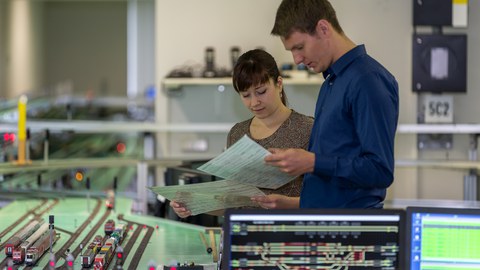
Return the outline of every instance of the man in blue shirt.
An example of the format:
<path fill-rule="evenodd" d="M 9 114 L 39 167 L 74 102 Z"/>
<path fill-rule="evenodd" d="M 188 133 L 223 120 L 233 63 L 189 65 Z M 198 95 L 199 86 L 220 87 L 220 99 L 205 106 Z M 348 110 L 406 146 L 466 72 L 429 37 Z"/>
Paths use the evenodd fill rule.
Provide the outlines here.
<path fill-rule="evenodd" d="M 286 50 L 291 51 L 296 64 L 303 63 L 316 73 L 323 73 L 325 81 L 321 87 L 315 110 L 315 120 L 311 135 L 308 151 L 300 149 L 268 149 L 273 153 L 265 158 L 266 163 L 292 175 L 305 174 L 300 200 L 300 208 L 382 208 L 387 188 L 392 184 L 394 176 L 394 139 L 398 118 L 398 84 L 394 77 L 379 63 L 367 54 L 364 45 L 357 45 L 345 35 L 337 19 L 335 11 L 328 0 L 283 0 L 278 9 L 272 34 L 280 37 Z M 282 201 L 281 197 L 254 198 L 265 208 L 289 208 Z"/>

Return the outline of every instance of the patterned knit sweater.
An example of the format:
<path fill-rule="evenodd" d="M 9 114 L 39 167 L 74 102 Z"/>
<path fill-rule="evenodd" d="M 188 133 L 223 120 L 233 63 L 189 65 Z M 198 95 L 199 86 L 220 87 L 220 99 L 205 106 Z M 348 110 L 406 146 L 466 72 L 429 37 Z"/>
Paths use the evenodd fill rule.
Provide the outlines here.
<path fill-rule="evenodd" d="M 292 110 L 292 112 L 285 122 L 269 137 L 258 140 L 252 137 L 250 131 L 250 126 L 253 118 L 236 124 L 232 128 L 229 133 L 227 139 L 227 148 L 243 137 L 246 134 L 255 141 L 268 150 L 268 148 L 300 148 L 307 149 L 311 131 L 313 124 L 313 118 L 296 112 Z M 279 188 L 274 190 L 270 189 L 260 189 L 266 194 L 280 194 L 288 196 L 296 197 L 300 196 L 302 184 L 302 176 L 299 176 L 292 181 Z"/>

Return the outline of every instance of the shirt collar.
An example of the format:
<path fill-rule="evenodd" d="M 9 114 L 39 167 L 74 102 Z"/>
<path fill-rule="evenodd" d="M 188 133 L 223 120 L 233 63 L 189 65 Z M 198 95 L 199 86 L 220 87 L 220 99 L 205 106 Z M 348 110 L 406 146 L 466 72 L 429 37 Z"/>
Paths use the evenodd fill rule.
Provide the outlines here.
<path fill-rule="evenodd" d="M 364 45 L 359 45 L 349 51 L 342 56 L 330 66 L 327 70 L 323 72 L 323 76 L 325 79 L 331 75 L 336 75 L 340 73 L 352 62 L 358 57 L 364 55 L 366 55 L 366 50 Z"/>

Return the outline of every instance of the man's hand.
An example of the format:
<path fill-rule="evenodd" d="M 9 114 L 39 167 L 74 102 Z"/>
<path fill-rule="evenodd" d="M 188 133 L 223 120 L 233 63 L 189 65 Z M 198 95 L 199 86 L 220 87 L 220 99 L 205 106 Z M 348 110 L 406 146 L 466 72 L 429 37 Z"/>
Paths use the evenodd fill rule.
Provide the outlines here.
<path fill-rule="evenodd" d="M 315 157 L 314 153 L 309 152 L 303 149 L 290 148 L 288 149 L 270 148 L 269 150 L 272 154 L 265 157 L 265 161 L 267 165 L 278 167 L 281 171 L 293 176 L 303 175 L 301 174 L 313 172 L 314 169 Z"/>

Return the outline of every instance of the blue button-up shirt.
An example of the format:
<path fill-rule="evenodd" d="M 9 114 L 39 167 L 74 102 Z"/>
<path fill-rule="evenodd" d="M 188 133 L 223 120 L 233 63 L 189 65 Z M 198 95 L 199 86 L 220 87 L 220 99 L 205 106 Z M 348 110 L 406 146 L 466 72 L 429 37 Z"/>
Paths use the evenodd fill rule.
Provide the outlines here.
<path fill-rule="evenodd" d="M 305 175 L 300 202 L 300 208 L 362 208 L 381 207 L 386 194 L 386 188 L 393 183 L 394 161 L 394 138 L 397 126 L 398 116 L 398 84 L 394 77 L 380 64 L 367 54 L 364 45 L 359 45 L 345 54 L 323 73 L 325 80 L 320 90 L 316 105 L 314 125 L 312 131 L 309 146 L 309 151 L 315 153 L 315 163 L 314 172 Z"/>

